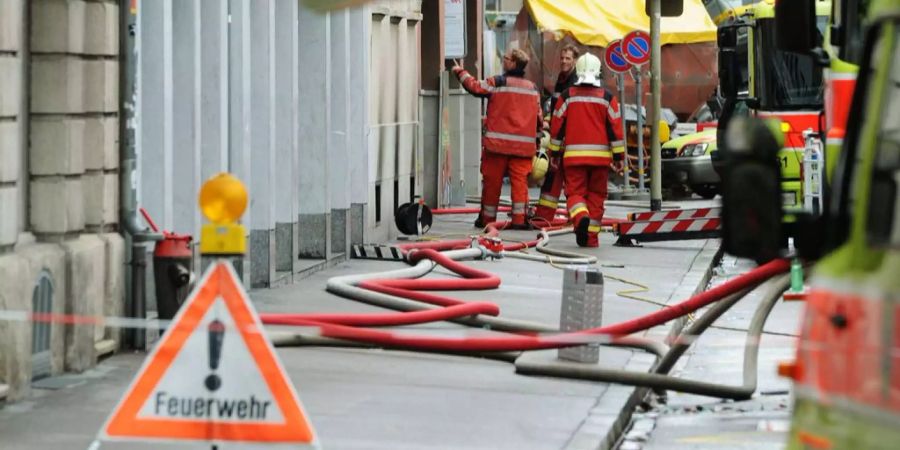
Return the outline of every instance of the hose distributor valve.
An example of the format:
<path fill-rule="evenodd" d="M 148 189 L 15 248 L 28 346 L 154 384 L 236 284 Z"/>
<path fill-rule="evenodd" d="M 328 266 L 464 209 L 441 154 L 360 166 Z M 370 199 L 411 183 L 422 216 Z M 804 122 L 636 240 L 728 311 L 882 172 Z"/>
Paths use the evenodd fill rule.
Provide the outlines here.
<path fill-rule="evenodd" d="M 502 258 L 503 246 L 502 240 L 498 237 L 484 236 L 472 236 L 472 247 L 481 249 L 482 253 L 482 258 L 485 259 L 489 257 L 493 259 L 497 259 Z"/>

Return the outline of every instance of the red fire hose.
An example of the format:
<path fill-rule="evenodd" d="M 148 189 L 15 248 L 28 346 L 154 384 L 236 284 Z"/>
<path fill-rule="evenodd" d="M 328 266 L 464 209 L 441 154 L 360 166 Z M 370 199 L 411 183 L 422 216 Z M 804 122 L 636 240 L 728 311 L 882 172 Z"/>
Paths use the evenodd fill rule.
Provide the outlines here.
<path fill-rule="evenodd" d="M 396 296 L 437 305 L 445 307 L 438 309 L 400 313 L 378 314 L 260 314 L 263 324 L 276 325 L 304 325 L 314 322 L 319 322 L 351 326 L 396 326 L 449 320 L 461 317 L 482 314 L 495 316 L 499 315 L 499 307 L 495 304 L 487 302 L 467 302 L 447 297 L 419 292 L 413 290 L 480 290 L 497 288 L 500 284 L 500 280 L 496 275 L 469 267 L 452 259 L 434 250 L 428 249 L 414 252 L 410 257 L 410 262 L 414 264 L 424 259 L 429 259 L 465 278 L 443 279 L 394 279 L 370 280 L 360 283 L 358 287 Z"/>
<path fill-rule="evenodd" d="M 459 207 L 457 208 L 450 208 L 432 209 L 431 211 L 433 215 L 442 215 L 465 214 L 478 214 L 481 212 L 481 208 L 477 207 Z M 497 212 L 510 212 L 512 207 L 506 206 L 500 206 Z M 569 214 L 565 208 L 556 209 L 556 214 L 563 215 Z"/>
<path fill-rule="evenodd" d="M 387 347 L 402 347 L 436 351 L 459 352 L 482 352 L 521 351 L 547 349 L 583 344 L 586 338 L 607 335 L 611 337 L 623 336 L 654 327 L 683 316 L 732 294 L 757 284 L 777 274 L 786 272 L 789 268 L 788 260 L 781 259 L 772 261 L 747 273 L 732 279 L 714 288 L 696 295 L 687 300 L 644 316 L 615 324 L 576 332 L 535 337 L 531 336 L 513 335 L 482 337 L 437 337 L 400 334 L 376 330 L 370 330 L 310 321 L 303 325 L 319 326 L 323 336 L 327 337 L 371 343 Z"/>
<path fill-rule="evenodd" d="M 436 309 L 399 313 L 371 314 L 260 314 L 261 322 L 268 325 L 305 325 L 311 322 L 321 322 L 349 326 L 375 327 L 380 326 L 398 326 L 450 320 L 462 317 L 481 314 L 495 316 L 499 315 L 499 307 L 493 303 L 485 302 L 467 302 Z"/>
<path fill-rule="evenodd" d="M 424 241 L 402 244 L 395 246 L 403 251 L 427 249 L 440 251 L 453 250 L 471 247 L 471 239 L 466 239 L 458 239 L 439 241 Z M 489 223 L 485 228 L 487 236 L 497 236 L 500 230 L 504 229 L 509 225 L 508 221 L 498 222 Z M 503 248 L 508 251 L 515 251 L 530 247 L 537 245 L 538 240 L 527 241 L 528 246 L 521 243 L 507 244 Z M 551 231 L 565 228 L 568 221 L 565 219 L 555 219 L 548 227 L 540 227 L 547 231 Z M 603 219 L 603 225 L 610 225 L 620 219 Z"/>

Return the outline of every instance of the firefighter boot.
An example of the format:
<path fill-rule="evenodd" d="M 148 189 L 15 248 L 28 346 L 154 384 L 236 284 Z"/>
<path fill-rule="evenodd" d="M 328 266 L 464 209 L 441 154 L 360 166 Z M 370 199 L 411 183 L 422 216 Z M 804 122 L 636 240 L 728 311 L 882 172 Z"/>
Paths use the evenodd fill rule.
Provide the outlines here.
<path fill-rule="evenodd" d="M 575 228 L 576 242 L 578 246 L 583 247 L 589 247 L 589 234 L 590 218 L 586 214 L 576 218 L 575 223 L 576 223 Z"/>

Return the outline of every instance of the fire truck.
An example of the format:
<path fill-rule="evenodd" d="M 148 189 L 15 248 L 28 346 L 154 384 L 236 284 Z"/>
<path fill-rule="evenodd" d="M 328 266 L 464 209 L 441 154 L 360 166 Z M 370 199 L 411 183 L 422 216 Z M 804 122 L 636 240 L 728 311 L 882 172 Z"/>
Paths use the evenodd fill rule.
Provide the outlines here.
<path fill-rule="evenodd" d="M 788 449 L 896 449 L 900 443 L 900 196 L 900 0 L 838 1 L 832 5 L 826 41 L 820 41 L 814 0 L 780 0 L 776 8 L 779 48 L 811 56 L 828 68 L 828 94 L 822 131 L 826 137 L 827 192 L 821 212 L 807 211 L 796 213 L 794 252 L 810 266 L 811 275 L 795 360 L 782 364 L 778 372 L 794 380 L 794 407 Z M 785 208 L 782 199 L 782 168 L 777 159 L 786 140 L 777 122 L 749 117 L 733 119 L 723 137 L 728 149 L 723 190 L 723 242 L 729 253 L 761 260 L 788 256 L 780 236 Z M 853 82 L 852 94 L 843 93 L 849 87 L 840 81 Z"/>
<path fill-rule="evenodd" d="M 775 4 L 770 0 L 743 7 L 740 12 L 721 24 L 718 30 L 720 93 L 725 100 L 717 138 L 718 148 L 726 151 L 727 142 L 723 142 L 724 132 L 732 118 L 750 115 L 778 120 L 783 134 L 783 147 L 776 156 L 781 168 L 781 189 L 784 208 L 785 236 L 792 235 L 796 214 L 811 207 L 805 199 L 803 166 L 809 137 L 823 129 L 822 119 L 824 104 L 823 68 L 814 54 L 787 51 L 777 46 L 776 33 Z M 814 2 L 813 40 L 819 43 L 823 42 L 832 5 L 830 1 Z M 712 159 L 721 172 L 721 159 L 717 153 Z"/>

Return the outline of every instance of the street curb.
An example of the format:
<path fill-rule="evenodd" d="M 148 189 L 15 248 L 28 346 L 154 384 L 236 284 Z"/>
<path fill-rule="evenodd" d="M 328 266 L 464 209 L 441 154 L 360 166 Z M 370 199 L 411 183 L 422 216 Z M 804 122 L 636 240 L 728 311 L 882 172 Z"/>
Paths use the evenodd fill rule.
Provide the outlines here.
<path fill-rule="evenodd" d="M 634 410 L 649 395 L 649 388 L 634 388 L 629 391 L 608 389 L 589 414 L 585 422 L 565 448 L 572 449 L 589 449 L 610 450 L 614 449 L 629 426 Z M 692 263 L 679 286 L 668 299 L 667 303 L 683 300 L 705 290 L 713 274 L 714 269 L 722 259 L 724 252 L 719 239 L 709 239 Z M 647 353 L 635 353 L 626 365 L 625 370 L 642 371 L 649 371 L 656 359 Z M 610 403 L 611 399 L 620 404 L 627 395 L 627 399 L 617 415 L 594 413 L 602 410 L 601 406 Z M 686 319 L 677 319 L 671 326 L 666 340 L 670 340 L 681 332 L 686 323 Z M 587 428 L 603 427 L 606 431 L 605 435 L 599 433 L 601 437 L 599 444 L 595 440 L 588 442 L 584 438 L 588 435 L 596 435 Z M 615 397 L 610 399 L 605 397 Z"/>

